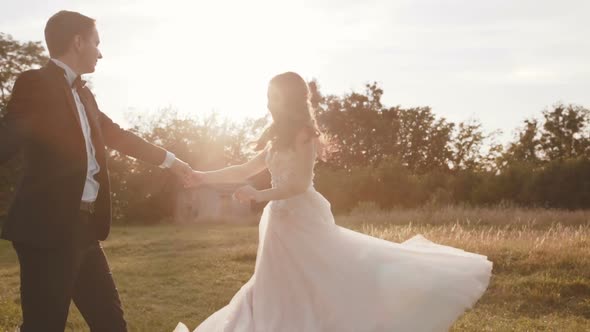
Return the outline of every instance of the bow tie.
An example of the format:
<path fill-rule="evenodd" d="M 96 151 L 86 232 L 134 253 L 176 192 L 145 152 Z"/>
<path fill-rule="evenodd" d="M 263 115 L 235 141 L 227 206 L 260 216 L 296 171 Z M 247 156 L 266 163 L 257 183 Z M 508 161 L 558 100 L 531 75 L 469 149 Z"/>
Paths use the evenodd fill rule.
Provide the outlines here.
<path fill-rule="evenodd" d="M 74 81 L 72 84 L 72 88 L 77 88 L 75 89 L 79 91 L 81 90 L 85 87 L 86 83 L 86 81 L 81 79 L 81 76 L 78 76 Z"/>

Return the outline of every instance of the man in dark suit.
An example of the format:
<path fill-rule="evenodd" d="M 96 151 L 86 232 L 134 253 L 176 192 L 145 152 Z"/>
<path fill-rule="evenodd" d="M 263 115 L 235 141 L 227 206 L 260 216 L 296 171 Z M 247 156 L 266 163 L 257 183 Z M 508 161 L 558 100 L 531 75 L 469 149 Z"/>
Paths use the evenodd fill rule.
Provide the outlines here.
<path fill-rule="evenodd" d="M 64 331 L 71 299 L 75 303 L 92 331 L 127 331 L 118 294 L 106 259 L 99 242 L 107 238 L 111 222 L 111 204 L 106 147 L 163 168 L 171 168 L 173 172 L 186 179 L 191 172 L 191 168 L 172 154 L 122 129 L 100 110 L 91 92 L 80 78 L 81 74 L 94 72 L 96 63 L 102 56 L 98 48 L 99 36 L 93 19 L 75 12 L 61 11 L 50 18 L 46 24 L 45 37 L 51 59 L 44 68 L 23 72 L 15 83 L 6 118 L 7 125 L 0 130 L 0 163 L 6 162 L 21 150 L 24 155 L 24 174 L 2 230 L 2 239 L 11 240 L 19 258 L 23 320 L 21 331 Z"/>

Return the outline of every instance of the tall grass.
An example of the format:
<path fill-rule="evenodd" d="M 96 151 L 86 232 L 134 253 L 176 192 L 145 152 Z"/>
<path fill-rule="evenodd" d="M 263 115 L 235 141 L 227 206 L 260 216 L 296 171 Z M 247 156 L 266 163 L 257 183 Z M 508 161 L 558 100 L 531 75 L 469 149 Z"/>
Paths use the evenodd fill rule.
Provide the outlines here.
<path fill-rule="evenodd" d="M 493 278 L 487 291 L 479 302 L 454 325 L 452 331 L 590 331 L 590 211 L 565 211 L 508 207 L 499 208 L 435 207 L 406 210 L 378 211 L 368 203 L 356 209 L 349 215 L 337 217 L 337 223 L 370 235 L 397 242 L 403 241 L 417 234 L 422 234 L 433 241 L 486 255 L 494 262 Z M 225 304 L 252 274 L 256 256 L 258 230 L 255 225 L 235 225 L 211 223 L 198 225 L 122 226 L 115 227 L 109 240 L 103 244 L 120 291 L 130 331 L 170 331 L 180 319 L 192 327 Z M 18 263 L 8 242 L 0 242 L 0 331 L 13 331 L 20 321 L 20 310 L 18 290 Z M 73 305 L 67 331 L 88 331 L 80 315 Z"/>

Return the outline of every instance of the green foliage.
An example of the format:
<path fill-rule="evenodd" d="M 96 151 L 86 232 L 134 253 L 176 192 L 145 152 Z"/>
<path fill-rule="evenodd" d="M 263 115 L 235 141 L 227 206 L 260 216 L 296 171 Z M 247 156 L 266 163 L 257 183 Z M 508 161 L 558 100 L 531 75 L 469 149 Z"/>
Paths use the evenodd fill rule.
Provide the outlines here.
<path fill-rule="evenodd" d="M 380 101 L 383 91 L 375 83 L 366 85 L 365 94 L 353 93 L 345 95 L 341 97 L 333 96 L 322 97 L 317 91 L 317 83 L 314 82 L 313 88 L 319 123 L 334 144 L 337 152 L 331 156 L 328 162 L 335 166 L 347 169 L 355 167 L 378 164 L 385 159 L 392 158 L 398 159 L 413 172 L 419 173 L 439 168 L 449 168 L 451 164 L 452 154 L 450 141 L 454 126 L 443 118 L 437 118 L 429 107 L 423 107 L 408 109 L 403 109 L 399 107 L 385 108 Z"/>
<path fill-rule="evenodd" d="M 558 104 L 542 112 L 542 119 L 526 119 L 513 140 L 505 146 L 496 142 L 498 132 L 485 132 L 481 123 L 474 119 L 456 124 L 438 116 L 428 107 L 403 108 L 399 106 L 387 107 L 380 101 L 384 92 L 377 83 L 366 84 L 364 92 L 322 96 L 317 81 L 312 81 L 309 86 L 312 93 L 311 102 L 317 112 L 318 122 L 329 142 L 326 159 L 317 166 L 316 186 L 331 202 L 335 211 L 349 211 L 363 202 L 371 202 L 382 208 L 427 206 L 451 204 L 492 205 L 504 202 L 529 206 L 542 206 L 573 209 L 590 207 L 590 167 L 590 111 L 582 106 Z M 144 138 L 173 152 L 196 169 L 209 170 L 243 162 L 254 154 L 248 142 L 253 142 L 268 120 L 264 118 L 236 124 L 212 114 L 201 118 L 182 117 L 171 107 L 148 116 L 130 115 L 131 130 Z M 171 216 L 177 193 L 183 189 L 169 172 L 136 161 L 111 151 L 110 172 L 113 190 L 115 216 L 120 219 L 135 220 L 145 223 L 154 222 Z M 4 107 L 13 82 L 20 71 L 39 65 L 47 60 L 39 43 L 20 43 L 0 33 L 1 66 L 0 85 L 2 96 L 0 107 Z M 5 210 L 15 186 L 20 164 L 17 160 L 0 168 L 0 185 L 3 195 L 0 199 L 0 213 Z M 266 187 L 270 183 L 266 173 L 253 178 L 257 187 Z"/>
<path fill-rule="evenodd" d="M 15 41 L 10 34 L 0 33 L 0 118 L 5 110 L 15 81 L 19 74 L 29 69 L 41 66 L 49 60 L 41 43 L 42 42 L 23 42 Z"/>
<path fill-rule="evenodd" d="M 590 140 L 589 131 L 590 111 L 580 106 L 572 105 L 566 106 L 562 104 L 558 104 L 551 110 L 547 110 L 543 112 L 545 122 L 543 126 L 544 130 L 541 135 L 540 140 L 541 149 L 545 152 L 546 160 L 563 160 L 583 156 L 590 157 Z"/>
<path fill-rule="evenodd" d="M 214 113 L 201 118 L 182 118 L 175 109 L 167 108 L 146 117 L 128 113 L 128 119 L 132 126 L 131 130 L 148 141 L 175 153 L 177 157 L 189 163 L 194 169 L 211 170 L 243 162 L 253 154 L 248 143 L 254 140 L 253 131 L 261 128 L 265 121 L 248 121 L 240 125 L 221 119 Z M 152 223 L 172 216 L 175 204 L 175 198 L 180 191 L 185 190 L 178 180 L 171 172 L 147 165 L 112 150 L 109 166 L 113 195 L 115 217 L 120 220 L 128 220 L 133 222 Z"/>

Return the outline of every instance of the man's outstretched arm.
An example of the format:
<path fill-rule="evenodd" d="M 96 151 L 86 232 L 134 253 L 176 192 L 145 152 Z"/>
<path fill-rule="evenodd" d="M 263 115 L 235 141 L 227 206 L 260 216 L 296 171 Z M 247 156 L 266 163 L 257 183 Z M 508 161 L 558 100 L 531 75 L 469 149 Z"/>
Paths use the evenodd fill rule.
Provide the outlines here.
<path fill-rule="evenodd" d="M 169 168 L 184 180 L 192 173 L 191 167 L 186 163 L 177 158 L 171 153 L 162 148 L 148 142 L 131 132 L 123 129 L 115 123 L 105 114 L 100 111 L 100 123 L 104 139 L 107 146 L 116 150 L 124 154 L 163 168 Z"/>

